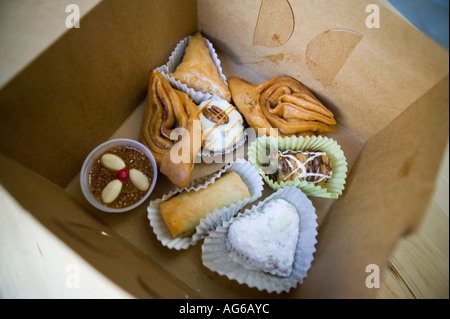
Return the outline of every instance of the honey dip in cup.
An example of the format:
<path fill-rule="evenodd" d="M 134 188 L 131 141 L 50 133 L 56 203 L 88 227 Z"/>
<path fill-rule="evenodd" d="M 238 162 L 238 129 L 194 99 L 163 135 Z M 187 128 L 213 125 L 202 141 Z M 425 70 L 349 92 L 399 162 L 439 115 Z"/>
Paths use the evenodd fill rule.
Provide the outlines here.
<path fill-rule="evenodd" d="M 96 147 L 87 157 L 82 167 L 80 175 L 80 183 L 83 194 L 90 204 L 100 210 L 111 213 L 120 213 L 132 210 L 142 204 L 149 196 L 152 192 L 156 183 L 157 175 L 157 167 L 156 162 L 152 154 L 146 146 L 134 140 L 121 138 L 110 140 Z"/>

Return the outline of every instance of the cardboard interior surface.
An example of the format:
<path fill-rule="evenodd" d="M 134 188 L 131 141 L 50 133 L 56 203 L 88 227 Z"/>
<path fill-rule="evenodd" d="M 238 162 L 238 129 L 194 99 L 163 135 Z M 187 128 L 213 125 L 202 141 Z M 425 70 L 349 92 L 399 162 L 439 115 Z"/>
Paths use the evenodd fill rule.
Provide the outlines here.
<path fill-rule="evenodd" d="M 79 171 L 83 159 L 95 146 L 108 139 L 128 117 L 145 97 L 149 71 L 152 67 L 164 64 L 178 40 L 196 31 L 196 11 L 195 2 L 177 2 L 141 1 L 130 3 L 121 0 L 113 3 L 101 2 L 82 18 L 82 27 L 65 32 L 55 43 L 35 59 L 33 63 L 3 87 L 0 102 L 2 106 L 1 114 L 3 119 L 0 131 L 2 151 L 64 188 Z"/>
<path fill-rule="evenodd" d="M 448 53 L 408 24 L 380 6 L 382 26 L 378 29 L 368 29 L 365 24 L 367 1 L 323 1 L 319 2 L 276 0 L 215 1 L 211 0 L 185 1 L 127 1 L 101 2 L 83 17 L 80 28 L 68 31 L 0 90 L 0 182 L 23 207 L 83 257 L 119 285 L 137 297 L 174 298 L 345 297 L 370 297 L 375 292 L 365 286 L 366 266 L 373 263 L 383 267 L 398 238 L 417 226 L 429 200 L 448 135 Z M 237 283 L 208 270 L 201 262 L 201 242 L 185 251 L 169 250 L 158 241 L 149 224 L 145 204 L 128 213 L 110 214 L 95 210 L 82 195 L 78 175 L 84 159 L 94 147 L 110 138 L 125 137 L 139 140 L 150 71 L 166 62 L 177 41 L 200 30 L 214 45 L 219 54 L 225 76 L 240 76 L 255 84 L 278 75 L 289 75 L 301 81 L 314 92 L 335 115 L 338 123 L 335 133 L 327 134 L 341 145 L 349 165 L 346 189 L 338 200 L 311 198 L 317 211 L 319 227 L 317 250 L 310 272 L 301 286 L 281 295 L 265 293 Z M 159 198 L 175 187 L 160 173 L 157 184 L 149 200 Z M 210 174 L 226 163 L 201 163 L 195 165 L 193 178 Z M 263 197 L 273 193 L 265 184 Z"/>

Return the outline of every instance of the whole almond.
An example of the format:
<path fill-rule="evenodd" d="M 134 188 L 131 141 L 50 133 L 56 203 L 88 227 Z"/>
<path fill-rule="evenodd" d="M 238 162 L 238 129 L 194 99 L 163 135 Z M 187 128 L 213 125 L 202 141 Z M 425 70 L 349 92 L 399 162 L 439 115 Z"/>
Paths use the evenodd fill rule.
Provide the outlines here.
<path fill-rule="evenodd" d="M 114 154 L 108 153 L 105 154 L 101 156 L 101 164 L 105 167 L 109 169 L 114 171 L 118 171 L 122 169 L 126 166 L 123 160 L 118 156 Z"/>
<path fill-rule="evenodd" d="M 101 196 L 103 202 L 107 204 L 113 202 L 119 195 L 121 191 L 122 187 L 122 183 L 120 180 L 116 179 L 108 183 L 104 189 L 103 190 Z"/>
<path fill-rule="evenodd" d="M 145 174 L 138 170 L 134 168 L 129 171 L 129 177 L 134 186 L 136 186 L 139 190 L 143 191 L 147 191 L 150 185 L 149 180 Z"/>

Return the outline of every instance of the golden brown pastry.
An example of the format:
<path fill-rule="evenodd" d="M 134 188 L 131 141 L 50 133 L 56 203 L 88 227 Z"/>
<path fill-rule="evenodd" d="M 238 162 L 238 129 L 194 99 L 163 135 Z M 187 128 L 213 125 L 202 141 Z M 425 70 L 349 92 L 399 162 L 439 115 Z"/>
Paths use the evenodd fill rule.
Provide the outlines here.
<path fill-rule="evenodd" d="M 229 86 L 232 93 L 232 98 L 235 105 L 251 127 L 260 132 L 261 134 L 274 135 L 276 132 L 264 115 L 259 105 L 259 98 L 254 85 L 243 79 L 236 77 L 230 77 L 228 80 Z M 275 131 L 271 134 L 270 134 L 270 130 Z"/>
<path fill-rule="evenodd" d="M 230 101 L 231 99 L 231 94 L 227 86 L 223 81 L 211 57 L 205 38 L 198 32 L 190 38 L 190 39 L 182 61 L 173 73 L 170 73 L 170 76 L 192 88 L 197 91 L 214 94 L 225 100 Z"/>
<path fill-rule="evenodd" d="M 188 182 L 193 168 L 195 156 L 199 150 L 202 142 L 201 137 L 202 132 L 200 123 L 199 112 L 196 106 L 185 93 L 172 88 L 169 84 L 158 71 L 153 70 L 150 77 L 144 117 L 141 129 L 141 140 L 150 150 L 154 156 L 160 171 L 170 179 L 172 183 L 180 187 L 184 187 Z M 175 141 L 170 140 L 170 136 L 174 128 L 183 128 L 185 133 Z M 181 151 L 186 149 L 191 151 L 182 153 Z"/>
<path fill-rule="evenodd" d="M 331 161 L 325 152 L 317 151 L 296 151 L 288 150 L 286 151 L 277 151 L 273 153 L 271 161 L 275 160 L 277 165 L 277 169 L 274 174 L 270 175 L 271 179 L 276 182 L 284 182 L 298 180 L 305 180 L 319 186 L 324 186 L 332 176 Z"/>
<path fill-rule="evenodd" d="M 238 77 L 229 77 L 228 82 L 233 100 L 240 112 L 243 114 L 250 126 L 257 130 L 262 130 L 267 135 L 278 135 L 270 131 L 271 127 L 277 129 L 280 136 L 298 135 L 311 132 L 318 133 L 326 133 L 334 131 L 334 127 L 336 124 L 333 113 L 328 110 L 305 86 L 295 79 L 288 77 L 276 77 L 271 79 L 256 86 Z"/>
<path fill-rule="evenodd" d="M 160 207 L 160 211 L 167 226 L 170 231 L 173 238 L 190 236 L 199 224 L 201 219 L 205 218 L 207 214 L 213 212 L 214 210 L 229 206 L 243 199 L 250 197 L 250 193 L 247 186 L 236 172 L 231 172 L 219 178 L 213 183 L 197 191 L 183 192 L 172 198 L 161 203 Z"/>

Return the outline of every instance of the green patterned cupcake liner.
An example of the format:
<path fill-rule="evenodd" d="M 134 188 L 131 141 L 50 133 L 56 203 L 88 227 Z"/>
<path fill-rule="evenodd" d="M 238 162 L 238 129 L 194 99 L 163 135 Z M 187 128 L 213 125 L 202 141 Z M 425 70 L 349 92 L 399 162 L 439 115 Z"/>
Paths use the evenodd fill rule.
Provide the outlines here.
<path fill-rule="evenodd" d="M 291 137 L 279 137 L 263 136 L 256 139 L 250 146 L 248 150 L 248 161 L 254 165 L 265 181 L 272 189 L 277 190 L 290 186 L 294 186 L 301 189 L 306 195 L 318 197 L 331 198 L 338 198 L 343 193 L 347 172 L 347 162 L 344 154 L 341 148 L 335 140 L 323 136 Z M 328 181 L 326 185 L 322 187 L 310 182 L 297 180 L 293 181 L 279 182 L 272 181 L 269 176 L 274 167 L 270 163 L 269 158 L 272 151 L 283 151 L 287 150 L 298 151 L 324 151 L 331 160 L 332 176 Z"/>

